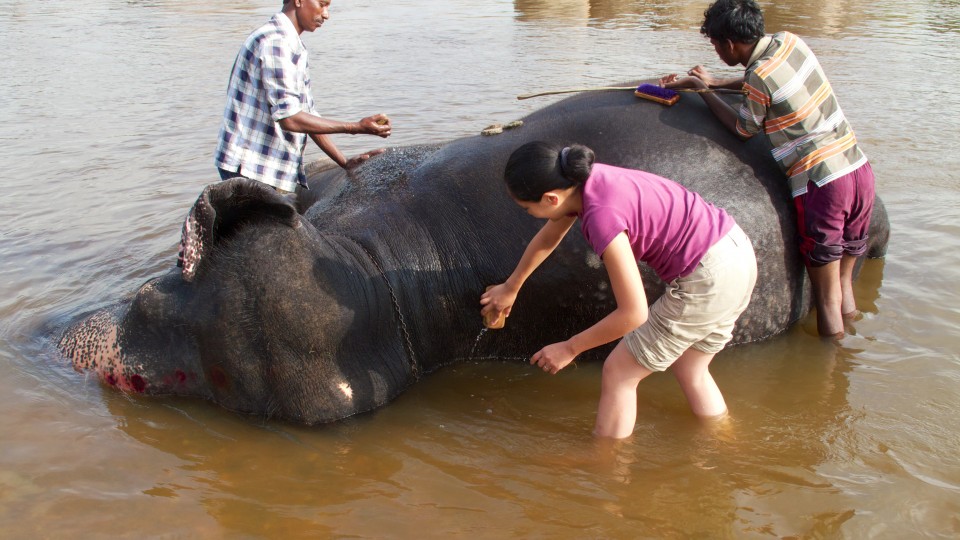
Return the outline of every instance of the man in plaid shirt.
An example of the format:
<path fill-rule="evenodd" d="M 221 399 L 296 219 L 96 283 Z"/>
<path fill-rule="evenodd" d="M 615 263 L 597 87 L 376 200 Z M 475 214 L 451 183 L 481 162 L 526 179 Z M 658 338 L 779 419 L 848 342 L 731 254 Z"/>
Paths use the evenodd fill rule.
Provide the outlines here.
<path fill-rule="evenodd" d="M 330 0 L 284 0 L 282 10 L 249 36 L 240 51 L 233 67 L 227 92 L 227 99 L 215 160 L 222 179 L 241 176 L 256 180 L 272 186 L 282 193 L 293 192 L 298 184 L 306 187 L 302 161 L 305 144 L 308 136 L 334 161 L 343 168 L 350 168 L 384 150 L 377 150 L 347 160 L 328 136 L 335 133 L 366 134 L 388 137 L 391 133 L 391 121 L 383 114 L 366 117 L 357 122 L 343 122 L 322 118 L 315 110 L 311 89 L 307 51 L 299 36 L 304 31 L 314 32 L 329 18 Z"/>
<path fill-rule="evenodd" d="M 709 38 L 719 57 L 729 66 L 742 65 L 746 67 L 744 76 L 725 80 L 715 78 L 702 66 L 693 67 L 683 79 L 671 74 L 660 80 L 665 87 L 732 88 L 748 91 L 743 102 L 736 110 L 715 93 L 700 94 L 711 110 L 728 129 L 745 139 L 763 131 L 772 145 L 773 157 L 786 175 L 797 212 L 800 247 L 812 285 L 817 309 L 818 332 L 823 336 L 840 337 L 844 334 L 844 319 L 853 319 L 859 315 L 852 289 L 853 272 L 857 258 L 866 252 L 867 234 L 875 198 L 873 173 L 815 55 L 799 37 L 788 32 L 765 35 L 762 11 L 754 0 L 716 0 L 705 12 L 701 33 Z"/>

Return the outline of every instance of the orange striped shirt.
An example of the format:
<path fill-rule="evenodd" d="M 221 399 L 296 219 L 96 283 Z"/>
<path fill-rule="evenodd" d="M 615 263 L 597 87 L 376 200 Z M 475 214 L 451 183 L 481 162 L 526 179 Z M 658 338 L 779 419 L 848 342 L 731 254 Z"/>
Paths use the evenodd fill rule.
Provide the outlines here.
<path fill-rule="evenodd" d="M 859 148 L 853 131 L 840 108 L 829 82 L 814 54 L 800 38 L 788 32 L 782 32 L 760 39 L 746 68 L 743 87 L 747 94 L 739 111 L 737 131 L 744 136 L 749 137 L 761 132 L 765 133 L 773 146 L 772 154 L 788 178 L 791 192 L 794 197 L 806 192 L 808 182 L 823 185 L 858 168 L 866 162 L 866 158 Z"/>

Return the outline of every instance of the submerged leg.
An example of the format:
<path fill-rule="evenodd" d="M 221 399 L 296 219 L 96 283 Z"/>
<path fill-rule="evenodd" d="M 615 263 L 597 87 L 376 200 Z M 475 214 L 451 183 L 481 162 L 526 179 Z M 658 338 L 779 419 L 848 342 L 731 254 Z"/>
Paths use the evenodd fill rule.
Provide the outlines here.
<path fill-rule="evenodd" d="M 693 413 L 699 417 L 719 417 L 727 412 L 725 401 L 715 381 L 709 371 L 709 365 L 715 355 L 691 348 L 684 352 L 670 368 L 678 382 L 687 399 Z"/>
<path fill-rule="evenodd" d="M 599 437 L 625 438 L 632 434 L 635 426 L 637 409 L 637 386 L 641 380 L 652 373 L 638 363 L 622 340 L 605 360 L 602 375 L 601 397 L 599 402 L 594 434 Z"/>
<path fill-rule="evenodd" d="M 841 313 L 843 294 L 841 286 L 840 271 L 841 264 L 839 260 L 820 266 L 808 266 L 807 270 L 811 281 L 817 312 L 817 325 L 819 334 L 824 337 L 835 337 L 843 335 L 844 329 Z"/>
<path fill-rule="evenodd" d="M 841 313 L 843 318 L 848 319 L 854 319 L 859 315 L 853 290 L 853 274 L 856 264 L 858 258 L 854 256 L 845 254 L 841 259 L 840 264 L 840 284 L 842 297 L 841 304 Z"/>

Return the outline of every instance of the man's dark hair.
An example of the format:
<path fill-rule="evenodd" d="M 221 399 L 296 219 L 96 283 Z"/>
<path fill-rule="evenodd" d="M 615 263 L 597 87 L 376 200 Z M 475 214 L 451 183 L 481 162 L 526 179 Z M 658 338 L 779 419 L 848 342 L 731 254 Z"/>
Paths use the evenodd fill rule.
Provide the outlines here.
<path fill-rule="evenodd" d="M 744 43 L 754 43 L 764 36 L 764 23 L 762 11 L 758 4 L 753 0 L 717 0 L 704 11 L 704 21 L 699 32 L 709 38 L 721 41 L 727 40 Z"/>

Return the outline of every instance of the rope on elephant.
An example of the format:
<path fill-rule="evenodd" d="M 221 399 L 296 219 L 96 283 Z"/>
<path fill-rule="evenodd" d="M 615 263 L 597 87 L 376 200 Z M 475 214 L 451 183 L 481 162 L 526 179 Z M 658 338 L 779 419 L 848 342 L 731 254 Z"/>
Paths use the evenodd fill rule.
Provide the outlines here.
<path fill-rule="evenodd" d="M 486 136 L 499 134 L 506 130 L 514 129 L 523 125 L 523 120 L 515 120 L 504 125 L 497 123 L 486 127 L 485 129 L 481 130 L 481 134 Z"/>

